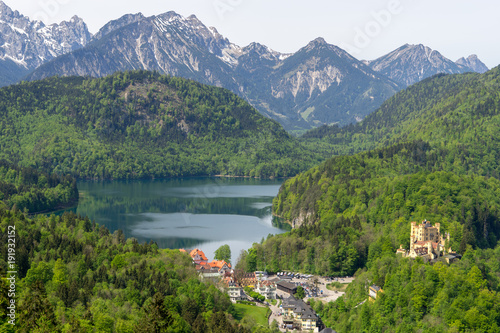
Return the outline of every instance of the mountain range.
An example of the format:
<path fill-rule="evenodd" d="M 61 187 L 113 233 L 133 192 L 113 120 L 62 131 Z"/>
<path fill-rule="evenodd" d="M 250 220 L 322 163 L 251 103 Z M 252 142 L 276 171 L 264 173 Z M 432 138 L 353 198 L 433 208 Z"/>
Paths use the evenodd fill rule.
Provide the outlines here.
<path fill-rule="evenodd" d="M 56 75 L 67 76 L 71 75 L 101 77 L 118 71 L 143 69 L 186 78 L 228 89 L 249 101 L 259 112 L 281 123 L 286 130 L 299 130 L 334 123 L 341 125 L 357 122 L 378 108 L 382 103 L 401 89 L 422 79 L 437 73 L 460 73 L 468 71 L 482 71 L 486 68 L 477 57 L 462 58 L 456 63 L 421 45 L 415 46 L 406 45 L 388 55 L 370 62 L 361 62 L 343 50 L 319 38 L 292 54 L 283 54 L 255 42 L 243 48 L 231 42 L 212 27 L 207 27 L 193 15 L 186 18 L 173 12 L 147 17 L 141 14 L 129 14 L 105 24 L 93 37 L 83 21 L 75 16 L 68 22 L 46 26 L 41 22 L 31 20 L 8 7 L 0 1 L 0 37 L 4 45 L 0 48 L 0 85 L 7 85 L 23 79 L 36 80 Z"/>
<path fill-rule="evenodd" d="M 59 24 L 46 25 L 40 21 L 33 21 L 16 11 L 11 10 L 6 4 L 0 0 L 0 85 L 6 85 L 18 82 L 30 72 L 45 63 L 59 56 L 80 48 L 86 45 L 91 40 L 91 35 L 86 25 L 81 18 L 75 16 L 69 21 L 64 21 Z"/>
<path fill-rule="evenodd" d="M 407 87 L 420 81 L 426 78 L 440 73 L 453 74 L 458 74 L 472 71 L 482 73 L 486 72 L 489 69 L 478 59 L 476 55 L 470 55 L 467 59 L 462 58 L 455 62 L 448 59 L 438 52 L 421 44 L 417 45 L 411 45 L 407 44 L 375 60 L 366 62 L 373 70 L 386 76 L 393 80 L 403 87 Z"/>

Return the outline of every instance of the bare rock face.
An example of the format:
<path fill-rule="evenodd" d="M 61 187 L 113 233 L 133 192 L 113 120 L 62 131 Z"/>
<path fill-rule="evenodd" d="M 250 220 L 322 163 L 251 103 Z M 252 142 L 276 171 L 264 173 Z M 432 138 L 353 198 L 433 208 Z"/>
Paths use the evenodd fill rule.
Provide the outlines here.
<path fill-rule="evenodd" d="M 272 94 L 272 98 L 262 98 L 271 109 L 281 114 L 286 114 L 297 123 L 303 122 L 311 126 L 318 126 L 324 124 L 339 123 L 343 125 L 357 121 L 376 109 L 386 99 L 392 96 L 399 88 L 397 84 L 373 71 L 367 66 L 336 46 L 326 43 L 324 39 L 318 38 L 294 54 L 283 59 L 270 73 L 265 83 Z"/>
<path fill-rule="evenodd" d="M 59 56 L 80 48 L 86 45 L 90 41 L 91 36 L 85 23 L 79 17 L 75 16 L 68 22 L 64 21 L 59 24 L 54 24 L 46 26 L 41 21 L 31 21 L 29 18 L 22 15 L 17 11 L 13 11 L 0 0 L 0 69 L 8 68 L 9 71 L 0 70 L 0 85 L 4 85 L 16 82 L 23 77 L 26 73 Z"/>
<path fill-rule="evenodd" d="M 489 70 L 487 66 L 479 59 L 477 55 L 473 54 L 475 55 L 471 55 L 467 58 L 462 57 L 455 62 L 458 64 L 469 68 L 473 71 L 481 74 L 486 72 Z"/>
<path fill-rule="evenodd" d="M 164 73 L 193 79 L 203 83 L 221 86 L 231 89 L 237 89 L 237 85 L 232 79 L 230 74 L 235 63 L 239 48 L 232 44 L 213 29 L 206 28 L 195 16 L 185 18 L 173 12 L 146 18 L 141 14 L 127 15 L 104 26 L 96 35 L 92 42 L 85 48 L 59 58 L 54 62 L 42 66 L 30 75 L 30 79 L 39 79 L 55 75 L 87 75 L 99 77 L 111 74 L 117 71 L 141 69 L 148 70 L 154 70 Z"/>
<path fill-rule="evenodd" d="M 438 51 L 433 50 L 421 44 L 417 45 L 411 45 L 407 44 L 384 56 L 369 62 L 369 66 L 374 70 L 386 76 L 400 84 L 406 87 L 434 75 L 439 73 L 456 74 L 470 71 L 469 67 L 454 62 L 441 55 Z"/>

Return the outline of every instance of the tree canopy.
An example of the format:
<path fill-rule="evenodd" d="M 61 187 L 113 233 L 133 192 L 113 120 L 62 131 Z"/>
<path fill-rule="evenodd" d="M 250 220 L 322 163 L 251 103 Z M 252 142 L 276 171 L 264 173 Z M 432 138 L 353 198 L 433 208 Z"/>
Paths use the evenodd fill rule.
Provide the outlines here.
<path fill-rule="evenodd" d="M 231 250 L 229 246 L 229 245 L 226 244 L 221 246 L 215 251 L 215 259 L 218 260 L 223 260 L 230 264 L 231 260 Z"/>

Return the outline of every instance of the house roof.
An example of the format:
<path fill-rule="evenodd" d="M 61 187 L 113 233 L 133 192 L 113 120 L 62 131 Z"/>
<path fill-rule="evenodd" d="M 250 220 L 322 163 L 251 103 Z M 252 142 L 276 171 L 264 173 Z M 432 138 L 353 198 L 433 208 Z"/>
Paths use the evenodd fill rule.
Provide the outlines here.
<path fill-rule="evenodd" d="M 179 249 L 180 252 L 186 253 L 188 252 L 184 249 Z"/>
<path fill-rule="evenodd" d="M 285 307 L 295 307 L 298 301 L 293 295 L 290 295 L 290 297 L 286 298 L 283 299 L 282 306 Z"/>
<path fill-rule="evenodd" d="M 274 282 L 273 281 L 265 280 L 260 282 L 261 285 L 274 287 L 276 286 Z"/>
<path fill-rule="evenodd" d="M 284 308 L 293 309 L 293 312 L 301 315 L 301 318 L 306 319 L 312 319 L 317 320 L 318 318 L 316 314 L 313 309 L 302 300 L 298 299 L 291 295 L 290 297 L 283 299 L 282 307 Z"/>
<path fill-rule="evenodd" d="M 207 264 L 200 264 L 195 266 L 196 270 L 200 270 L 207 271 L 211 270 L 211 266 Z"/>
<path fill-rule="evenodd" d="M 370 285 L 370 289 L 377 291 L 377 292 L 381 290 L 381 288 L 380 287 L 376 285 L 372 285 L 371 287 Z"/>
<path fill-rule="evenodd" d="M 302 313 L 301 318 L 304 319 L 310 319 L 317 320 L 318 318 L 318 317 L 311 308 L 306 308 Z"/>
<path fill-rule="evenodd" d="M 199 249 L 194 249 L 190 252 L 190 256 L 194 259 L 195 256 L 198 255 L 200 256 L 202 260 L 206 261 L 208 260 L 204 253 L 204 252 Z"/>
<path fill-rule="evenodd" d="M 231 268 L 231 264 L 224 261 L 225 260 L 218 261 L 220 260 L 213 260 L 212 262 L 208 263 L 211 267 L 215 268 L 216 267 L 220 269 L 225 265 L 227 265 L 227 267 Z"/>
<path fill-rule="evenodd" d="M 280 286 L 284 288 L 292 290 L 296 288 L 297 288 L 297 286 L 293 284 L 286 281 L 281 281 L 277 283 L 277 286 Z"/>

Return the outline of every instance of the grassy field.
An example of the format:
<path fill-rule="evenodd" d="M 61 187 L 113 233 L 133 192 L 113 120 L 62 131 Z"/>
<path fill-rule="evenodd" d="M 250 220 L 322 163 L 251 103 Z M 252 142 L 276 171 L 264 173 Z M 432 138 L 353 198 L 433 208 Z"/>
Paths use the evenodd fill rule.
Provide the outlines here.
<path fill-rule="evenodd" d="M 327 284 L 327 289 L 335 291 L 345 292 L 346 289 L 349 284 L 350 283 L 346 283 L 334 282 L 333 283 Z"/>
<path fill-rule="evenodd" d="M 268 319 L 267 315 L 268 309 L 266 308 L 243 304 L 234 304 L 237 313 L 235 319 L 239 321 L 246 317 L 250 317 L 254 319 L 256 323 L 262 325 L 266 327 L 268 326 Z"/>

